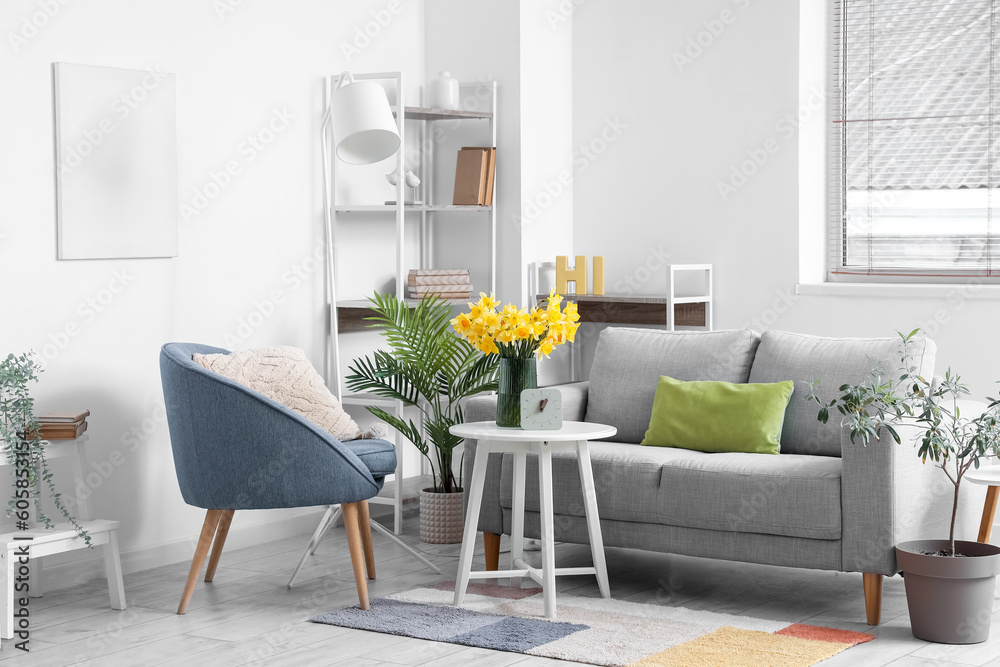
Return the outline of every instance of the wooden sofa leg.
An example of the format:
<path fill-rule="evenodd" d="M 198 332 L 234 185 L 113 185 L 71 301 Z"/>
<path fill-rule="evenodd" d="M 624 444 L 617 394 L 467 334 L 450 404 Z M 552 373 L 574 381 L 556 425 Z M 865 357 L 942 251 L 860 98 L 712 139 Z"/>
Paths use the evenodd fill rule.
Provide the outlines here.
<path fill-rule="evenodd" d="M 341 509 L 345 524 L 353 570 L 361 609 L 369 610 L 369 602 L 362 540 L 360 532 L 357 503 L 341 503 Z"/>
<path fill-rule="evenodd" d="M 485 552 L 485 566 L 487 571 L 497 571 L 499 567 L 500 539 L 502 537 L 498 534 L 489 532 L 483 532 L 483 536 Z"/>
<path fill-rule="evenodd" d="M 180 615 L 185 614 L 188 605 L 195 589 L 199 575 L 213 541 L 217 527 L 224 510 L 208 510 L 196 548 L 187 580 L 177 612 Z"/>
<path fill-rule="evenodd" d="M 234 510 L 224 510 L 221 514 L 213 545 L 206 572 L 204 582 L 212 582 L 214 578 L 221 555 L 230 527 L 234 514 Z"/>
<path fill-rule="evenodd" d="M 376 579 L 375 561 L 372 541 L 371 522 L 368 501 L 361 501 L 357 504 L 358 508 L 359 529 L 363 548 L 368 578 L 372 580 Z"/>
<path fill-rule="evenodd" d="M 876 626 L 880 624 L 882 601 L 882 597 L 883 575 L 876 573 L 869 573 L 867 572 L 863 574 L 863 582 L 867 621 L 869 625 Z"/>

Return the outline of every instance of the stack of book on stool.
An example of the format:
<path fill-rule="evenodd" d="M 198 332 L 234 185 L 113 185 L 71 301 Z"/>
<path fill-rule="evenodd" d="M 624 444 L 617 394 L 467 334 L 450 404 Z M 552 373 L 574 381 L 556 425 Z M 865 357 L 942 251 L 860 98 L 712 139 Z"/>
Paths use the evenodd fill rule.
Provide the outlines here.
<path fill-rule="evenodd" d="M 91 414 L 89 410 L 81 411 L 52 412 L 37 416 L 41 440 L 71 440 L 77 438 L 87 431 L 88 425 L 86 418 Z"/>
<path fill-rule="evenodd" d="M 423 299 L 433 295 L 442 299 L 469 299 L 472 292 L 470 269 L 414 269 L 409 271 L 407 286 L 407 298 Z"/>

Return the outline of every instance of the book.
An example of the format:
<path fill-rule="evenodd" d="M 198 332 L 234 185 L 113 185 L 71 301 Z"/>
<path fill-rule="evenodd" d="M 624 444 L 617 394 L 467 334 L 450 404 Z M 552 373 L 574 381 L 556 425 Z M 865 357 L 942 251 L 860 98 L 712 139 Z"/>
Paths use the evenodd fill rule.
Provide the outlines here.
<path fill-rule="evenodd" d="M 469 283 L 462 285 L 429 285 L 407 286 L 407 294 L 429 294 L 433 293 L 437 294 L 448 293 L 464 293 L 468 294 L 472 292 L 472 287 Z"/>
<path fill-rule="evenodd" d="M 485 186 L 489 160 L 488 152 L 482 149 L 463 149 L 458 151 L 453 199 L 453 205 L 480 205 L 485 196 Z"/>
<path fill-rule="evenodd" d="M 92 413 L 88 410 L 83 411 L 64 411 L 50 412 L 37 416 L 36 420 L 41 424 L 54 423 L 76 423 L 82 421 Z"/>
<path fill-rule="evenodd" d="M 68 428 L 62 425 L 58 427 L 53 427 L 41 425 L 39 434 L 42 440 L 53 440 L 74 439 L 82 435 L 88 428 L 88 421 L 81 421 L 74 427 L 72 426 Z"/>
<path fill-rule="evenodd" d="M 410 275 L 407 282 L 409 286 L 442 286 L 449 285 L 466 286 L 471 288 L 471 281 L 469 275 L 459 276 L 416 276 Z"/>
<path fill-rule="evenodd" d="M 454 293 L 441 293 L 407 294 L 407 298 L 412 299 L 422 299 L 429 298 L 433 296 L 445 300 L 467 300 L 471 298 L 471 294 L 468 292 L 456 292 Z"/>
<path fill-rule="evenodd" d="M 411 269 L 408 275 L 415 276 L 441 276 L 464 275 L 469 275 L 472 271 L 469 269 Z"/>
<path fill-rule="evenodd" d="M 492 205 L 493 201 L 493 194 L 495 178 L 496 158 L 496 147 L 464 147 L 460 150 L 475 150 L 488 151 L 489 155 L 486 175 L 485 178 L 485 186 L 483 198 L 479 203 L 482 205 Z"/>

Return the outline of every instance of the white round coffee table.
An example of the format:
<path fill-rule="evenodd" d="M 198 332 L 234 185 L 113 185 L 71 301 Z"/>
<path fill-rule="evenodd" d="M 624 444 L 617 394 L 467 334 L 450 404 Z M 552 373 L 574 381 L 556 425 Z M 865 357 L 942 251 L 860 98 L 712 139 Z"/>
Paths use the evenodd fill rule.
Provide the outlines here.
<path fill-rule="evenodd" d="M 977 541 L 988 544 L 998 503 L 998 492 L 1000 492 L 1000 465 L 993 465 L 971 470 L 964 475 L 964 480 L 973 483 L 987 486 L 987 494 L 984 506 L 979 535 Z"/>
<path fill-rule="evenodd" d="M 469 499 L 455 590 L 454 605 L 461 606 L 470 579 L 511 578 L 512 585 L 519 586 L 521 577 L 529 577 L 542 587 L 545 617 L 556 618 L 556 575 L 595 574 L 602 596 L 609 599 L 610 594 L 589 449 L 589 440 L 607 438 L 616 434 L 616 428 L 607 425 L 583 422 L 565 422 L 560 430 L 529 430 L 499 427 L 491 421 L 461 424 L 451 427 L 450 433 L 465 438 L 478 440 L 472 478 L 469 484 Z M 511 569 L 472 572 L 471 568 L 489 453 L 510 452 L 514 454 L 514 483 L 511 544 Z M 552 451 L 565 449 L 576 450 L 594 567 L 555 568 L 552 484 Z M 540 510 L 542 568 L 532 567 L 523 560 L 525 477 L 527 453 L 537 454 L 539 458 Z"/>

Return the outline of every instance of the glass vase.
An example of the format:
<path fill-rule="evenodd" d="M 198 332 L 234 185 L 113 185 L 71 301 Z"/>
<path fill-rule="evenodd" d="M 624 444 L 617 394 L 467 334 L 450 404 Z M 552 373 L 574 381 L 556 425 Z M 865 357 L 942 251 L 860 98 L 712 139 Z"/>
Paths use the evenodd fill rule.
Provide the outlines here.
<path fill-rule="evenodd" d="M 502 357 L 499 361 L 498 376 L 498 392 L 496 424 L 500 427 L 520 428 L 521 424 L 520 415 L 520 397 L 522 390 L 537 388 L 536 358 L 533 356 L 527 359 Z"/>

